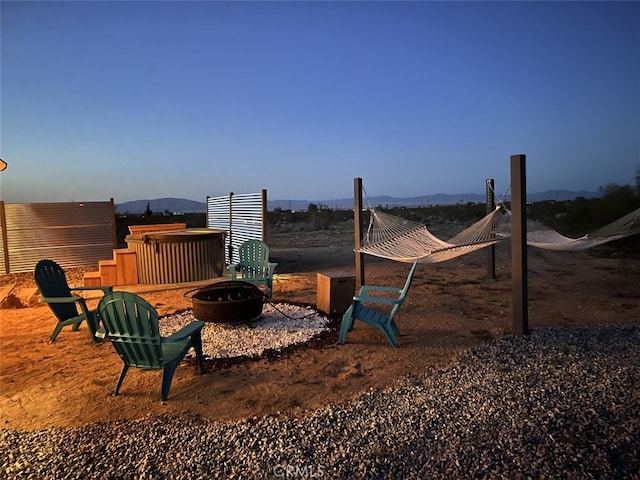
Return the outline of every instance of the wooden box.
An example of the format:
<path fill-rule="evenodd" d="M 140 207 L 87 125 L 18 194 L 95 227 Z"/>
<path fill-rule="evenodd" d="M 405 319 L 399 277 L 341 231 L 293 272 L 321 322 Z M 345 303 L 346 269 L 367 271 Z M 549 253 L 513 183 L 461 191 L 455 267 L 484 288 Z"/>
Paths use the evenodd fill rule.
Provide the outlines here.
<path fill-rule="evenodd" d="M 341 315 L 347 310 L 351 303 L 355 292 L 355 276 L 346 272 L 340 271 L 335 271 L 331 272 L 317 273 L 317 309 L 329 315 Z"/>
<path fill-rule="evenodd" d="M 116 285 L 132 285 L 138 283 L 138 276 L 136 258 L 136 252 L 128 249 L 115 249 L 113 252 L 116 265 Z"/>

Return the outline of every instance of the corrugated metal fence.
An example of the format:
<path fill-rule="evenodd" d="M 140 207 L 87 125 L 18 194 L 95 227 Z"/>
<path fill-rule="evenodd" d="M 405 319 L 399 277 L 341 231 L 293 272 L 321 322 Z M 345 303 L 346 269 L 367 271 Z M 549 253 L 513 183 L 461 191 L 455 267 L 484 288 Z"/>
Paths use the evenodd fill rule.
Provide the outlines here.
<path fill-rule="evenodd" d="M 52 203 L 9 204 L 0 201 L 0 220 L 2 232 L 2 241 L 0 255 L 0 273 L 7 274 L 33 271 L 36 264 L 40 259 L 49 258 L 57 262 L 64 268 L 98 266 L 99 260 L 112 258 L 113 250 L 116 246 L 115 208 L 113 199 L 107 202 L 74 202 Z"/>
<path fill-rule="evenodd" d="M 227 264 L 238 262 L 237 250 L 244 241 L 251 239 L 260 239 L 267 242 L 267 191 L 263 189 L 261 193 L 245 194 L 236 195 L 231 192 L 228 196 L 212 197 L 207 197 L 207 227 L 226 230 L 228 234 L 225 240 L 225 257 Z"/>

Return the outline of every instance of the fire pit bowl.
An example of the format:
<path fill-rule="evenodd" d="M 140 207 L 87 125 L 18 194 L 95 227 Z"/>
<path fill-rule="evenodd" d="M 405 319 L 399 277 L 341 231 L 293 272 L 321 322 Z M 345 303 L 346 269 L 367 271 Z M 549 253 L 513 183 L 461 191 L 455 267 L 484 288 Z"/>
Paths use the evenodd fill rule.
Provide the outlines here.
<path fill-rule="evenodd" d="M 185 298 L 191 298 L 194 318 L 207 322 L 224 323 L 246 323 L 254 320 L 261 316 L 262 312 L 264 294 L 261 289 L 251 283 L 240 281 L 222 281 L 201 288 L 188 291 L 184 294 Z"/>

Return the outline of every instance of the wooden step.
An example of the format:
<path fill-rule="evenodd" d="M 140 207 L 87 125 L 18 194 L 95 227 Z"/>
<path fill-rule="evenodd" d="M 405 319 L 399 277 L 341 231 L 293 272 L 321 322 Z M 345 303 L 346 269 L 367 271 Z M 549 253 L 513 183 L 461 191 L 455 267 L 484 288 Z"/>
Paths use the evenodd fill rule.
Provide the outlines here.
<path fill-rule="evenodd" d="M 84 273 L 83 280 L 83 284 L 85 287 L 94 286 L 100 286 L 102 285 L 101 280 L 101 275 L 99 271 L 96 271 L 92 272 L 88 272 Z"/>
<path fill-rule="evenodd" d="M 114 249 L 113 253 L 116 264 L 116 278 L 117 282 L 116 285 L 130 285 L 138 283 L 138 276 L 136 258 L 136 252 L 125 248 L 121 249 Z"/>
<path fill-rule="evenodd" d="M 117 266 L 115 260 L 99 260 L 99 271 L 101 279 L 101 286 L 112 286 L 117 285 Z"/>

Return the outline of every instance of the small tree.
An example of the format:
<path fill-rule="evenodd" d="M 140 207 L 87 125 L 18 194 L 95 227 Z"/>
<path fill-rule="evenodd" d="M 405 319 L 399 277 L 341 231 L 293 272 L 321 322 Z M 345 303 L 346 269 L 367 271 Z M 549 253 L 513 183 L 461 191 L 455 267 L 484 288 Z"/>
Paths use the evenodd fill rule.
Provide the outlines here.
<path fill-rule="evenodd" d="M 144 215 L 147 217 L 151 216 L 153 212 L 152 211 L 150 207 L 150 203 L 148 200 Z"/>

